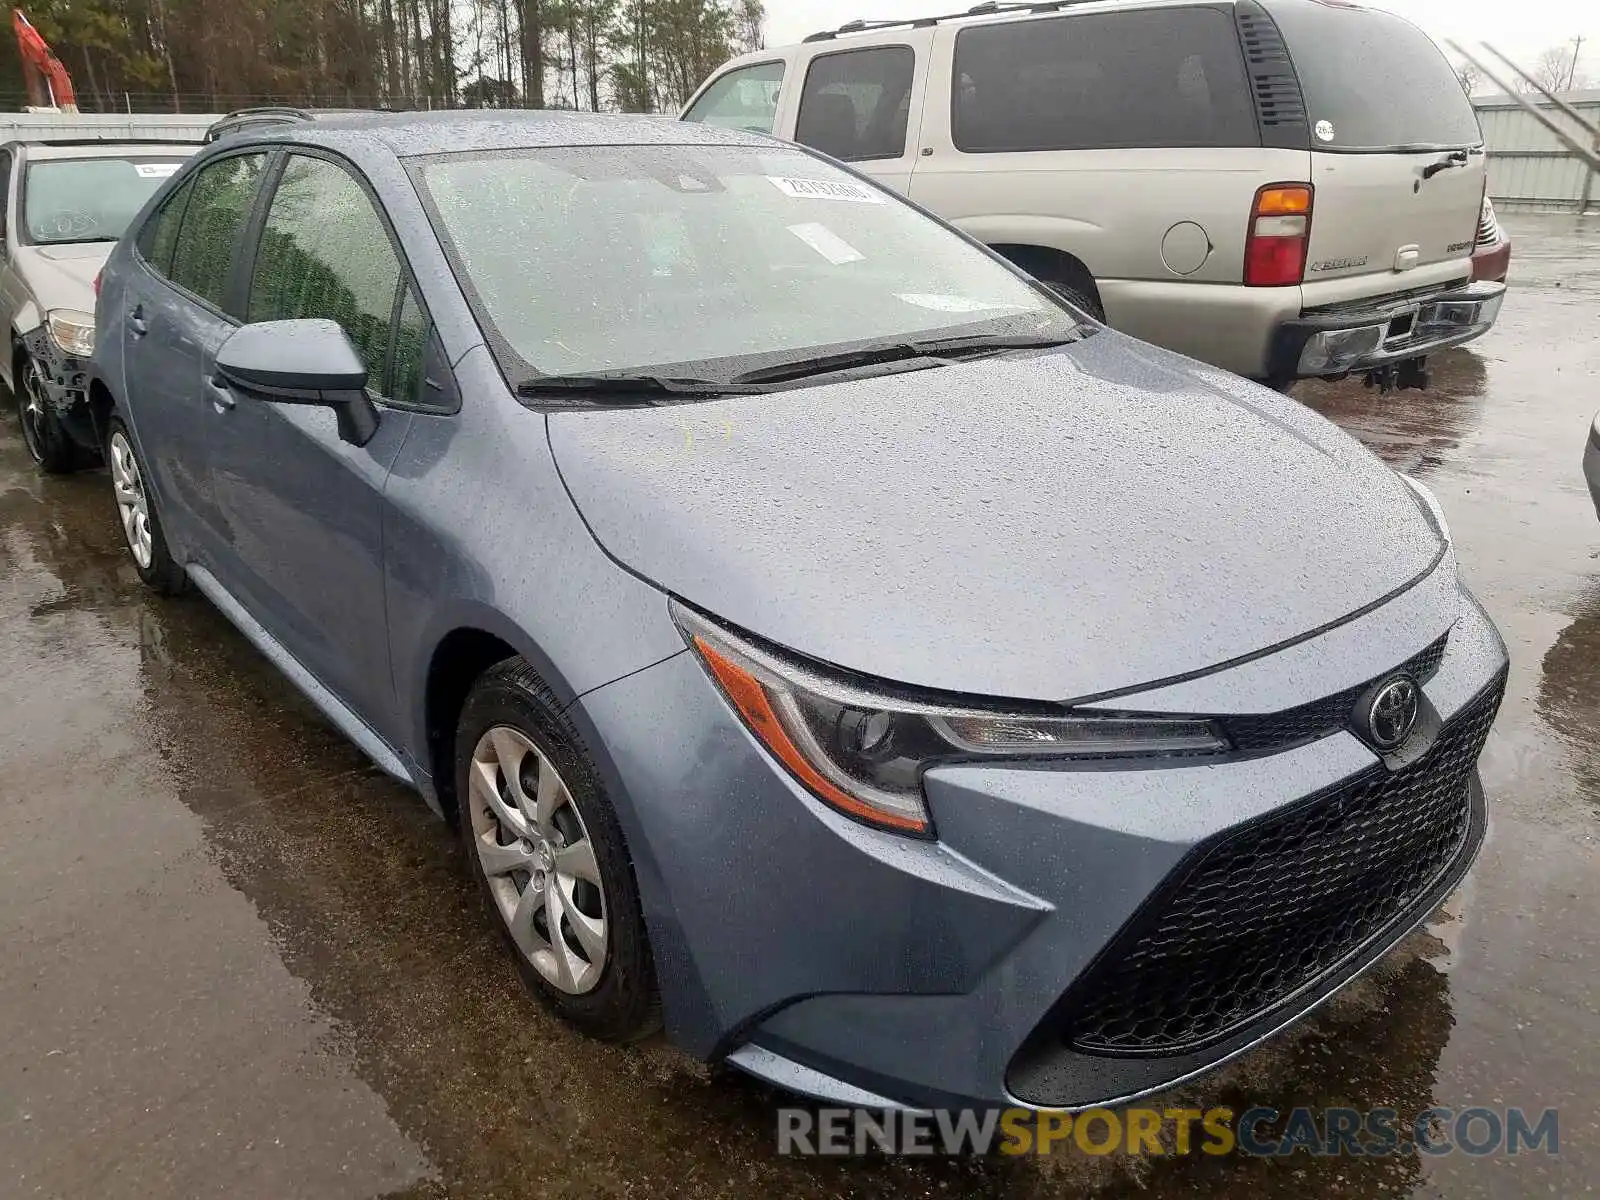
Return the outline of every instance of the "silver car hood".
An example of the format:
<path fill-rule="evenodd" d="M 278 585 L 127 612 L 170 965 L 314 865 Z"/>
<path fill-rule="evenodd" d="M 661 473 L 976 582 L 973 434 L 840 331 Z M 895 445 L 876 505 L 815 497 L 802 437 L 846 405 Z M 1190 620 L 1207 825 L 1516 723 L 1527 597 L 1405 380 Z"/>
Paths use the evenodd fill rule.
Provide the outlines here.
<path fill-rule="evenodd" d="M 17 268 L 42 311 L 64 308 L 90 313 L 94 311 L 93 280 L 107 260 L 115 243 L 76 243 L 46 246 L 18 246 L 15 251 Z"/>
<path fill-rule="evenodd" d="M 1047 700 L 1085 699 L 1217 667 L 1339 623 L 1415 583 L 1439 559 L 1444 543 L 1403 480 L 1336 427 L 1284 396 L 1107 331 L 1061 350 L 783 392 L 645 410 L 565 412 L 549 416 L 551 447 L 576 504 L 604 549 L 628 568 L 716 617 L 814 659 L 911 685 L 969 694 Z"/>

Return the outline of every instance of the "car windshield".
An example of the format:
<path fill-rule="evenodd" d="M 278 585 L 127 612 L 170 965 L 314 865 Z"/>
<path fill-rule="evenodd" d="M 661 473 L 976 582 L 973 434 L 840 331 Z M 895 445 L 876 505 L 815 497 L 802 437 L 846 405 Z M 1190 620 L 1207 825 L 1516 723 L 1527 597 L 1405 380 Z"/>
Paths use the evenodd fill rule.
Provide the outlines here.
<path fill-rule="evenodd" d="M 948 336 L 1071 337 L 1079 318 L 973 246 L 892 196 L 806 153 L 781 147 L 605 146 L 448 155 L 426 160 L 418 169 L 447 246 L 508 378 L 617 372 L 727 379 L 743 371 L 858 346 L 928 340 Z"/>
<path fill-rule="evenodd" d="M 182 164 L 182 157 L 139 156 L 124 158 L 96 158 L 36 161 L 27 165 L 21 212 L 29 242 L 42 245 L 95 241 L 116 241 L 147 200 Z"/>

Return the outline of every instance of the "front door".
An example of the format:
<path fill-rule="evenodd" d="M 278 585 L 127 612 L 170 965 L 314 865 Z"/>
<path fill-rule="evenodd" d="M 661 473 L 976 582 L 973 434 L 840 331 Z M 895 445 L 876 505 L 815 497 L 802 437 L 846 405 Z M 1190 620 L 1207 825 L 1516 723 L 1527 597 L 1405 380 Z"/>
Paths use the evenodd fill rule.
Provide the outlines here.
<path fill-rule="evenodd" d="M 376 436 L 359 448 L 339 439 L 333 411 L 242 396 L 225 396 L 227 436 L 212 459 L 217 502 L 231 537 L 235 568 L 229 586 L 287 651 L 384 738 L 397 741 L 385 619 L 382 526 L 383 487 L 413 418 L 403 404 L 417 377 L 425 325 L 392 240 L 366 191 L 342 162 L 307 154 L 291 154 L 267 209 L 248 284 L 245 315 L 250 322 L 324 317 L 339 322 L 369 368 L 368 390 L 381 409 Z"/>
<path fill-rule="evenodd" d="M 139 233 L 135 246 L 144 269 L 128 271 L 123 295 L 103 298 L 111 311 L 121 314 L 116 333 L 123 341 L 123 395 L 134 397 L 135 435 L 160 501 L 169 544 L 180 561 L 198 561 L 214 571 L 226 557 L 227 538 L 211 487 L 210 440 L 216 412 L 205 382 L 217 350 L 238 324 L 226 309 L 238 245 L 266 166 L 267 155 L 258 153 L 214 159 L 171 196 Z"/>

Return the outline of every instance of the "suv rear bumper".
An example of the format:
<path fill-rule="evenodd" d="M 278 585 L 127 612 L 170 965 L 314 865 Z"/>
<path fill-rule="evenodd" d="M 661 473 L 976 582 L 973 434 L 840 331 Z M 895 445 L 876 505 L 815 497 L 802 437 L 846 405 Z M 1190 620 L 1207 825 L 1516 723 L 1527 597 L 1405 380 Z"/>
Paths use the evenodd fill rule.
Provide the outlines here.
<path fill-rule="evenodd" d="M 1374 303 L 1306 311 L 1297 319 L 1282 323 L 1274 334 L 1267 370 L 1269 378 L 1299 378 L 1334 375 L 1376 368 L 1465 343 L 1485 334 L 1496 320 L 1507 287 L 1502 283 L 1484 280 L 1421 297 L 1407 296 Z"/>

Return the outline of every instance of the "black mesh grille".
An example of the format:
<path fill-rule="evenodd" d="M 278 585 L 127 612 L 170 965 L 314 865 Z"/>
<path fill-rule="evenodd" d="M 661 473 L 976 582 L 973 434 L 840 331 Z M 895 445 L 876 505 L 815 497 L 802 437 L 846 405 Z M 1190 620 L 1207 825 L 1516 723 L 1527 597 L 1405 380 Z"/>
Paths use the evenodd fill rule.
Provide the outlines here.
<path fill-rule="evenodd" d="M 1232 716 L 1221 719 L 1223 726 L 1239 750 L 1251 753 L 1283 749 L 1320 738 L 1350 726 L 1352 710 L 1357 700 L 1374 680 L 1356 687 L 1293 709 L 1271 714 Z M 1412 675 L 1419 683 L 1426 683 L 1437 671 L 1447 645 L 1448 634 L 1395 670 Z"/>
<path fill-rule="evenodd" d="M 1056 1010 L 1055 1025 L 1067 1043 L 1086 1053 L 1175 1053 L 1200 1047 L 1249 1022 L 1308 985 L 1394 925 L 1426 894 L 1462 848 L 1470 820 L 1469 781 L 1504 692 L 1505 674 L 1444 728 L 1425 757 L 1397 774 L 1379 765 L 1345 785 L 1215 843 L 1119 936 Z"/>

